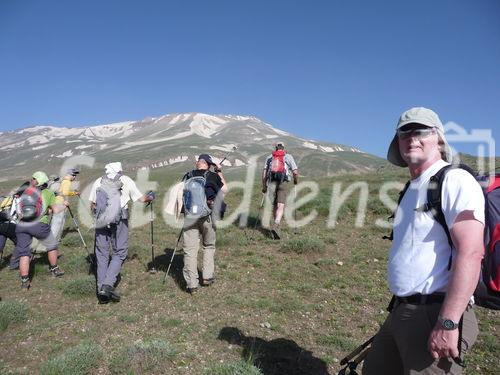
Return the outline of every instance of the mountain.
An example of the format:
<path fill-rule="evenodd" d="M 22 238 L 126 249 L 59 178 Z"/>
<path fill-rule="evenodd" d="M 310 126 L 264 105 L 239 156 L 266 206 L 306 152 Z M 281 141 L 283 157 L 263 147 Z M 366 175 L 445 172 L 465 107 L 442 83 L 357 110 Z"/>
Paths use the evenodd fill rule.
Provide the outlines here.
<path fill-rule="evenodd" d="M 271 152 L 273 143 L 278 140 L 283 141 L 298 163 L 301 175 L 306 176 L 318 175 L 324 176 L 347 172 L 360 172 L 374 170 L 386 162 L 382 159 L 363 152 L 353 147 L 305 139 L 298 137 L 274 127 L 255 117 L 232 115 L 210 115 L 199 113 L 167 114 L 157 118 L 148 118 L 141 120 L 77 128 L 70 128 L 50 126 L 36 126 L 14 131 L 0 133 L 0 159 L 2 163 L 3 179 L 23 177 L 35 170 L 42 169 L 50 173 L 57 173 L 62 164 L 71 157 L 82 155 L 95 157 L 97 168 L 110 161 L 122 161 L 126 170 L 146 168 L 167 168 L 175 165 L 184 169 L 188 168 L 199 153 L 210 153 L 216 161 L 222 159 L 234 146 L 238 147 L 223 164 L 237 169 L 248 165 L 251 155 L 258 155 L 260 161 Z"/>

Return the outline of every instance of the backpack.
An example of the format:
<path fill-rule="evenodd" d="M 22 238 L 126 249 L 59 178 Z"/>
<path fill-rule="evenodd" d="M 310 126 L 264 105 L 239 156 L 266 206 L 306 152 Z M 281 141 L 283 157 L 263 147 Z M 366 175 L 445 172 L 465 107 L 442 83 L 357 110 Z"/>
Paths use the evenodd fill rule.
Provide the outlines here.
<path fill-rule="evenodd" d="M 39 218 L 43 215 L 43 203 L 42 199 L 41 190 L 36 187 L 28 186 L 22 193 L 19 199 L 18 210 L 19 208 L 19 217 L 21 221 L 30 222 L 35 220 Z"/>
<path fill-rule="evenodd" d="M 496 310 L 500 310 L 500 175 L 491 176 L 478 176 L 471 168 L 464 164 L 457 165 L 447 165 L 440 169 L 436 174 L 431 177 L 427 193 L 427 203 L 415 210 L 421 212 L 426 212 L 431 211 L 433 217 L 443 228 L 446 234 L 451 248 L 453 245 L 450 232 L 448 227 L 442 210 L 441 195 L 444 178 L 447 172 L 454 168 L 460 168 L 465 170 L 475 177 L 483 188 L 483 192 L 485 196 L 485 252 L 481 267 L 481 274 L 474 294 L 475 304 L 482 307 Z M 398 207 L 411 182 L 409 180 L 403 189 L 400 193 L 398 200 Z M 452 254 L 450 253 L 448 268 L 450 271 L 452 263 Z M 384 238 L 393 240 L 393 233 L 388 237 L 384 235 Z"/>
<path fill-rule="evenodd" d="M 194 176 L 192 171 L 185 176 L 183 194 L 183 206 L 185 217 L 189 219 L 197 219 L 205 217 L 211 214 L 211 210 L 208 204 L 205 190 L 206 182 L 206 177 L 209 171 L 207 169 L 202 176 Z"/>
<path fill-rule="evenodd" d="M 95 225 L 96 228 L 101 228 L 118 223 L 122 219 L 121 198 L 121 191 L 123 184 L 120 180 L 121 174 L 117 174 L 113 179 L 108 178 L 106 175 L 101 178 L 101 182 L 99 186 L 96 190 Z"/>
<path fill-rule="evenodd" d="M 269 175 L 269 180 L 272 182 L 276 182 L 280 183 L 287 180 L 287 176 L 285 162 L 284 160 L 285 152 L 284 150 L 277 150 L 272 153 L 272 158 L 270 162 Z"/>

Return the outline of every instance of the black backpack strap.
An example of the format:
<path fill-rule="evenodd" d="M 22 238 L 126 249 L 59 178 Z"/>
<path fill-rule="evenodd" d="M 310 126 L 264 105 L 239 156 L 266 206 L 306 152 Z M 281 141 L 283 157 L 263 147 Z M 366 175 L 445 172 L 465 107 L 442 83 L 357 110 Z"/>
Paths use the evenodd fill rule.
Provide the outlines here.
<path fill-rule="evenodd" d="M 394 212 L 393 213 L 388 219 L 394 219 L 395 215 L 400 204 L 402 200 L 404 195 L 408 189 L 410 185 L 411 181 L 409 180 L 408 180 L 405 185 L 403 189 L 400 191 L 398 199 L 397 206 Z M 391 230 L 391 232 L 389 236 L 384 236 L 381 238 L 391 240 L 393 240 L 393 230 Z"/>

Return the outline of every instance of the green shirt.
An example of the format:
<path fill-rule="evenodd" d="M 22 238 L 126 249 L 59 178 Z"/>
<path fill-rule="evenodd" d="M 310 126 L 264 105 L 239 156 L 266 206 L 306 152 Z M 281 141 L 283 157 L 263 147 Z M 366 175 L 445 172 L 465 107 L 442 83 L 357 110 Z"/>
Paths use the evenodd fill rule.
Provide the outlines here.
<path fill-rule="evenodd" d="M 49 218 L 48 210 L 50 206 L 54 205 L 56 202 L 56 197 L 54 192 L 47 188 L 41 191 L 41 193 L 43 206 L 42 207 L 43 216 L 40 218 L 40 222 L 47 224 L 49 224 L 50 219 Z"/>

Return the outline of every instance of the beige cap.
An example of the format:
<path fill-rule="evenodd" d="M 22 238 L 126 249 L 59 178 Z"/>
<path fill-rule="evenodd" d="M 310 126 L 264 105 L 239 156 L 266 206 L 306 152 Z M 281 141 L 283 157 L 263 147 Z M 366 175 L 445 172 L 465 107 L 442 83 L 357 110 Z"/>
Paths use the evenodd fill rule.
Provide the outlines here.
<path fill-rule="evenodd" d="M 399 118 L 396 130 L 406 125 L 413 123 L 435 128 L 441 141 L 443 142 L 443 149 L 442 156 L 443 160 L 452 163 L 452 151 L 444 136 L 444 128 L 442 123 L 437 114 L 432 110 L 422 107 L 414 107 L 404 112 Z M 390 144 L 387 155 L 387 160 L 393 164 L 402 167 L 407 167 L 408 165 L 403 159 L 399 151 L 399 140 L 396 133 Z"/>

